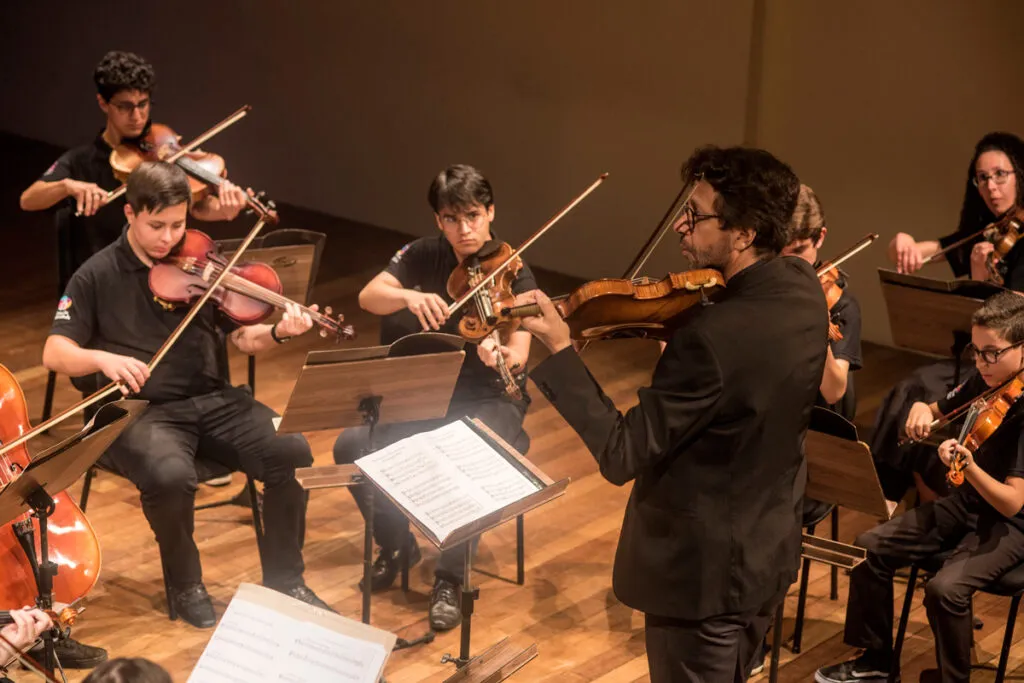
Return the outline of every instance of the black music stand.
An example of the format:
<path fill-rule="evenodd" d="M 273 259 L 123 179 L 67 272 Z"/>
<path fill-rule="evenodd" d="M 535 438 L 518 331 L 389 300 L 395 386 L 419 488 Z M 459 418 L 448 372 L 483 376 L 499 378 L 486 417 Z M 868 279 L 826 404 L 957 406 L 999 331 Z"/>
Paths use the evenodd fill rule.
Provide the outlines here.
<path fill-rule="evenodd" d="M 457 378 L 465 356 L 464 339 L 446 334 L 425 333 L 404 337 L 390 346 L 384 346 L 313 352 L 309 353 L 278 427 L 279 434 L 365 426 L 368 430 L 365 453 L 376 451 L 375 430 L 378 424 L 391 424 L 442 418 L 446 415 Z M 296 479 L 305 489 L 326 488 L 366 484 L 371 513 L 365 520 L 362 622 L 369 625 L 370 620 L 374 487 L 363 479 L 351 465 L 302 468 L 296 470 Z M 411 642 L 399 638 L 397 649 L 433 640 L 433 632 Z M 407 571 L 403 571 L 403 588 L 407 588 Z"/>
<path fill-rule="evenodd" d="M 987 298 L 1006 289 L 992 283 L 969 280 L 944 281 L 879 269 L 879 276 L 888 312 L 894 345 L 929 355 L 942 356 L 952 354 L 955 364 L 954 384 L 959 384 L 963 352 L 971 339 L 971 317 Z"/>
<path fill-rule="evenodd" d="M 21 473 L 0 491 L 0 524 L 6 524 L 31 510 L 39 522 L 40 554 L 35 556 L 31 519 L 15 523 L 15 531 L 35 570 L 38 590 L 37 606 L 41 609 L 53 610 L 52 583 L 57 570 L 56 564 L 48 559 L 48 518 L 54 511 L 53 495 L 65 490 L 88 471 L 111 444 L 149 403 L 138 400 L 121 400 L 103 406 L 80 432 L 37 455 Z M 52 634 L 48 631 L 42 635 L 44 646 L 44 669 L 51 677 L 57 664 L 53 647 Z"/>

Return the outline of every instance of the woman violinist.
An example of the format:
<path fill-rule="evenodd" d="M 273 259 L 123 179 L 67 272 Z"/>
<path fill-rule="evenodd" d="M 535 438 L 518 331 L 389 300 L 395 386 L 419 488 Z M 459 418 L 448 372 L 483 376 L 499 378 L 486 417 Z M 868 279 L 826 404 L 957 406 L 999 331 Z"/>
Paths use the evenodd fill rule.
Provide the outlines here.
<path fill-rule="evenodd" d="M 888 256 L 900 272 L 913 273 L 928 261 L 946 259 L 956 277 L 968 276 L 981 282 L 990 278 L 986 262 L 993 246 L 980 233 L 986 226 L 997 221 L 1015 207 L 1022 206 L 1018 192 L 1024 185 L 1024 141 L 1012 133 L 993 132 L 984 136 L 977 144 L 968 169 L 966 188 L 958 226 L 955 232 L 936 240 L 915 240 L 909 233 L 899 232 L 890 242 Z M 967 238 L 972 238 L 957 247 L 949 248 Z M 935 255 L 943 249 L 950 249 L 940 257 Z"/>
<path fill-rule="evenodd" d="M 141 57 L 129 52 L 111 51 L 104 56 L 94 73 L 98 104 L 105 117 L 105 127 L 93 141 L 65 152 L 49 169 L 20 196 L 21 209 L 28 211 L 44 210 L 63 203 L 56 216 L 58 232 L 67 235 L 68 245 L 62 250 L 60 268 L 61 289 L 70 276 L 87 258 L 118 238 L 124 226 L 124 198 L 118 198 L 106 206 L 106 194 L 123 183 L 115 176 L 110 160 L 112 151 L 124 142 L 144 136 L 150 123 L 152 96 L 155 86 L 154 68 Z M 246 193 L 236 185 L 223 180 L 217 194 L 208 196 L 192 206 L 191 216 L 204 221 L 233 220 L 246 205 Z"/>
<path fill-rule="evenodd" d="M 939 572 L 926 584 L 924 603 L 935 638 L 936 658 L 942 681 L 969 681 L 972 637 L 971 595 L 1024 561 L 1024 401 L 1012 403 L 999 425 L 973 453 L 950 439 L 939 447 L 939 456 L 947 467 L 954 456 L 963 458 L 965 482 L 946 497 L 922 505 L 860 536 L 854 543 L 868 550 L 867 560 L 852 571 L 844 641 L 850 646 L 866 649 L 859 658 L 817 670 L 818 683 L 886 680 L 892 655 L 892 580 L 896 570 L 946 551 L 953 551 Z M 973 316 L 971 353 L 979 373 L 946 398 L 932 405 L 932 415 L 937 416 L 973 401 L 989 387 L 996 387 L 1024 371 L 1024 298 L 1008 291 L 990 297 Z M 926 424 L 911 425 L 912 436 L 926 436 Z"/>
<path fill-rule="evenodd" d="M 906 233 L 899 233 L 890 244 L 889 255 L 901 272 L 914 272 L 922 261 L 942 248 L 975 234 L 975 239 L 947 252 L 944 256 L 957 277 L 971 276 L 975 279 L 988 279 L 990 274 L 987 266 L 993 246 L 979 233 L 982 229 L 1008 212 L 1024 205 L 1019 188 L 1024 187 L 1024 143 L 1017 136 L 1007 133 L 990 133 L 979 140 L 968 168 L 958 231 L 939 240 L 918 242 Z M 955 361 L 947 360 L 921 368 L 896 385 L 885 398 L 876 417 L 870 445 L 885 495 L 891 500 L 900 500 L 912 483 L 926 500 L 944 488 L 944 477 L 931 449 L 897 447 L 906 430 L 914 403 L 919 403 L 917 420 L 932 420 L 926 413 L 926 407 L 951 390 L 955 382 Z M 1004 283 L 1007 288 L 1024 291 L 1024 270 L 1021 266 L 1019 247 L 1010 250 L 1004 259 Z"/>

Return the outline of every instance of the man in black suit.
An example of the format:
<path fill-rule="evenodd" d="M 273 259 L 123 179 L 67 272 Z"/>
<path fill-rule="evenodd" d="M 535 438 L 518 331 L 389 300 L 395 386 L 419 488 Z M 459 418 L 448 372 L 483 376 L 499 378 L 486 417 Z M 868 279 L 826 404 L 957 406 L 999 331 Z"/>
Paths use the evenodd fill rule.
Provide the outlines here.
<path fill-rule="evenodd" d="M 608 480 L 620 486 L 635 479 L 616 554 L 613 582 L 615 593 L 625 604 L 645 612 L 647 652 L 652 683 L 691 681 L 707 683 L 746 681 L 752 654 L 764 635 L 774 611 L 797 572 L 800 549 L 800 518 L 806 468 L 801 445 L 824 369 L 828 317 L 822 289 L 810 264 L 800 258 L 776 258 L 787 242 L 787 227 L 797 201 L 799 182 L 789 167 L 763 150 L 707 147 L 697 150 L 684 166 L 684 180 L 697 182 L 690 202 L 674 229 L 680 235 L 681 249 L 699 268 L 719 268 L 728 284 L 717 302 L 697 310 L 674 332 L 654 371 L 651 386 L 638 390 L 639 404 L 622 415 L 609 400 L 572 347 L 568 327 L 542 292 L 518 295 L 516 304 L 539 303 L 542 314 L 522 322 L 553 354 L 531 373 L 539 388 L 580 435 Z"/>

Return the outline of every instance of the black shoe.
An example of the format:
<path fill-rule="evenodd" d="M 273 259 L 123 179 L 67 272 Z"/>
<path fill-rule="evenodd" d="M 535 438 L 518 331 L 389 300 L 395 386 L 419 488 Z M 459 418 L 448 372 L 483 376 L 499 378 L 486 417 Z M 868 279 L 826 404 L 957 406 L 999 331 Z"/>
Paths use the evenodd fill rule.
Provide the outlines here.
<path fill-rule="evenodd" d="M 437 631 L 449 630 L 460 624 L 462 619 L 459 600 L 459 586 L 443 579 L 436 579 L 430 598 L 429 613 L 429 621 L 432 628 Z"/>
<path fill-rule="evenodd" d="M 421 559 L 421 552 L 413 535 L 409 534 L 405 548 L 397 550 L 388 550 L 381 548 L 371 568 L 371 591 L 378 591 L 388 588 L 393 584 L 401 569 L 403 555 L 408 553 L 408 564 L 410 568 L 416 565 Z M 359 589 L 363 590 L 363 580 L 359 581 Z"/>
<path fill-rule="evenodd" d="M 835 665 L 819 668 L 815 673 L 815 682 L 820 683 L 884 683 L 889 676 L 888 665 L 881 667 L 870 657 L 865 654 L 855 659 Z"/>
<path fill-rule="evenodd" d="M 54 641 L 54 651 L 58 661 L 64 669 L 91 669 L 108 660 L 108 654 L 105 649 L 84 644 L 69 637 Z M 29 650 L 29 654 L 38 661 L 43 661 L 44 655 L 44 647 L 42 641 Z"/>
<path fill-rule="evenodd" d="M 337 612 L 321 599 L 309 588 L 303 583 L 289 589 L 281 590 L 279 592 L 318 608 L 331 612 Z"/>
<path fill-rule="evenodd" d="M 201 628 L 210 628 L 216 624 L 216 617 L 211 599 L 202 583 L 197 583 L 182 589 L 171 588 L 171 599 L 179 616 L 194 627 Z"/>

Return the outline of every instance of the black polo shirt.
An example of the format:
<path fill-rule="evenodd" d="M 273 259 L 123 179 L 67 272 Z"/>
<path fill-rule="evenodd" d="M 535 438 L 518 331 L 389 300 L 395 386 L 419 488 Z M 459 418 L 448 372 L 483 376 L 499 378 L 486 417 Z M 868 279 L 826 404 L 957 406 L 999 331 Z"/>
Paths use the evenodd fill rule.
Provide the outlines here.
<path fill-rule="evenodd" d="M 439 294 L 449 305 L 455 300 L 447 294 L 447 281 L 452 272 L 458 265 L 458 258 L 444 235 L 440 233 L 434 236 L 420 238 L 406 245 L 394 255 L 385 270 L 399 281 L 404 288 Z M 475 349 L 469 348 L 454 390 L 453 398 L 458 399 L 504 396 L 504 387 L 499 375 L 480 360 Z M 524 263 L 512 287 L 512 291 L 517 294 L 538 288 L 530 268 Z M 457 322 L 468 307 L 464 307 L 443 325 L 441 331 L 452 334 L 458 334 Z M 525 386 L 525 374 L 522 382 Z"/>
<path fill-rule="evenodd" d="M 1018 400 L 1011 408 L 1000 425 L 974 454 L 975 463 L 997 481 L 1004 482 L 1011 476 L 1024 478 L 1024 401 Z M 940 411 L 945 414 L 968 403 L 986 391 L 988 387 L 979 374 L 973 374 L 969 379 L 962 383 L 937 402 Z M 966 479 L 961 486 L 953 490 L 953 495 L 962 495 L 979 515 L 987 514 L 1002 517 L 977 491 Z M 1011 518 L 1015 526 L 1024 531 L 1024 511 Z"/>
<path fill-rule="evenodd" d="M 846 286 L 845 277 L 841 275 L 838 281 L 843 288 L 842 294 L 830 312 L 830 320 L 838 326 L 843 339 L 829 342 L 834 358 L 846 360 L 849 364 L 846 392 L 836 404 L 827 404 L 820 392 L 816 404 L 834 411 L 850 421 L 854 421 L 856 414 L 856 397 L 853 372 L 862 368 L 861 329 L 861 314 L 858 301 Z"/>
<path fill-rule="evenodd" d="M 103 206 L 92 216 L 75 216 L 76 202 L 72 196 L 57 205 L 56 221 L 58 230 L 66 242 L 65 253 L 61 255 L 61 277 L 64 281 L 91 256 L 117 239 L 120 235 L 125 224 L 124 206 L 126 202 L 123 196 Z M 122 183 L 115 178 L 109 160 L 112 149 L 103 138 L 101 131 L 91 143 L 67 151 L 42 174 L 40 181 L 53 182 L 67 178 L 95 184 L 107 191 L 117 189 Z"/>
<path fill-rule="evenodd" d="M 187 305 L 168 310 L 155 300 L 148 283 L 149 269 L 134 253 L 124 233 L 89 259 L 73 275 L 58 305 L 50 333 L 67 337 L 84 348 L 101 350 L 149 362 L 189 310 Z M 197 396 L 228 387 L 224 335 L 238 327 L 208 302 L 159 364 L 138 397 L 153 402 L 164 402 Z"/>

